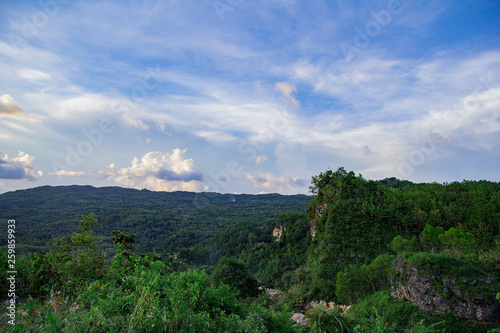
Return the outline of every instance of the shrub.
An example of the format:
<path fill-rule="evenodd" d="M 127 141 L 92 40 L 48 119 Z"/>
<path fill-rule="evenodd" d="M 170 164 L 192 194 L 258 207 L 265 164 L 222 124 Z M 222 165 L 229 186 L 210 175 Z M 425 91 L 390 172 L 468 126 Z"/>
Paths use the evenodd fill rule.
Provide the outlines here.
<path fill-rule="evenodd" d="M 461 258 L 472 255 L 475 244 L 475 241 L 472 234 L 463 232 L 454 227 L 453 227 L 444 233 L 438 236 L 440 241 L 447 247 L 447 251 L 453 255 L 457 258 Z"/>
<path fill-rule="evenodd" d="M 309 318 L 309 324 L 312 332 L 323 333 L 329 332 L 334 333 L 332 332 L 344 333 L 342 332 L 353 333 L 354 329 L 355 322 L 347 318 L 342 315 L 342 309 L 338 308 L 331 308 L 325 311 L 323 305 L 319 304 L 314 308 L 309 309 L 305 314 L 305 318 Z"/>
<path fill-rule="evenodd" d="M 392 266 L 395 256 L 386 254 L 377 256 L 369 265 L 364 265 L 360 267 L 352 266 L 337 274 L 336 287 L 335 293 L 339 301 L 348 304 L 352 304 L 369 295 L 381 290 L 388 288 L 390 285 L 390 277 L 396 272 Z"/>
<path fill-rule="evenodd" d="M 369 296 L 365 298 L 351 308 L 347 314 L 355 318 L 361 323 L 359 330 L 367 329 L 367 332 L 371 332 L 369 326 L 362 326 L 374 321 L 379 315 L 386 328 L 394 327 L 398 331 L 404 330 L 406 332 L 426 332 L 423 327 L 433 329 L 428 332 L 432 332 L 446 328 L 446 332 L 477 333 L 486 331 L 487 324 L 475 323 L 464 319 L 459 319 L 451 315 L 440 315 L 424 311 L 408 303 L 391 297 L 390 290 L 385 290 Z"/>

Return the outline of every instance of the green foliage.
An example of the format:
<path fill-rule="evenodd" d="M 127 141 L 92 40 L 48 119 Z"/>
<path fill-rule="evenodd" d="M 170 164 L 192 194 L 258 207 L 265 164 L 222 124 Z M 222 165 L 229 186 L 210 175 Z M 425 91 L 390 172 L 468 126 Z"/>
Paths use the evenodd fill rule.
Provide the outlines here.
<path fill-rule="evenodd" d="M 223 255 L 229 257 L 234 256 L 240 253 L 244 250 L 251 244 L 255 243 L 256 240 L 261 231 L 257 227 L 256 225 L 244 221 L 228 227 L 224 230 L 215 236 L 213 241 L 218 250 L 220 250 Z"/>
<path fill-rule="evenodd" d="M 227 284 L 213 285 L 210 276 L 201 271 L 174 272 L 170 273 L 166 264 L 158 260 L 153 260 L 146 256 L 141 258 L 132 254 L 129 268 L 118 272 L 122 277 L 116 280 L 118 266 L 112 266 L 100 280 L 89 281 L 85 288 L 77 295 L 69 295 L 59 292 L 51 292 L 47 300 L 26 298 L 18 307 L 18 323 L 15 328 L 6 324 L 7 317 L 0 319 L 0 323 L 7 331 L 40 332 L 166 332 L 291 332 L 295 331 L 289 318 L 291 313 L 279 313 L 258 305 L 243 306 L 237 291 Z M 116 256 L 113 261 L 119 261 Z"/>
<path fill-rule="evenodd" d="M 337 274 L 336 287 L 336 295 L 338 300 L 345 304 L 352 304 L 357 302 L 363 298 L 378 291 L 386 289 L 390 287 L 390 277 L 394 275 L 395 271 L 392 266 L 395 256 L 391 255 L 380 255 L 369 264 L 358 267 L 353 265 L 343 271 Z"/>
<path fill-rule="evenodd" d="M 264 309 L 254 309 L 250 312 L 241 307 L 236 292 L 229 285 L 211 286 L 210 277 L 203 272 L 169 273 L 172 266 L 165 262 L 151 259 L 156 256 L 147 256 L 139 257 L 132 254 L 125 262 L 120 251 L 101 280 L 86 280 L 86 286 L 78 295 L 65 291 L 49 292 L 48 301 L 37 300 L 25 302 L 20 311 L 20 322 L 16 328 L 22 331 L 79 331 L 84 332 L 105 331 L 198 331 L 217 332 L 227 330 L 238 332 L 255 332 L 254 327 L 261 315 L 269 316 Z M 26 262 L 33 266 L 50 265 L 52 257 L 48 255 L 35 255 Z M 284 322 L 279 320 L 278 327 L 283 328 Z M 53 283 L 52 288 L 59 288 Z M 56 270 L 62 267 L 54 266 Z"/>
<path fill-rule="evenodd" d="M 80 232 L 74 232 L 69 240 L 62 238 L 55 238 L 52 245 L 53 251 L 46 254 L 39 254 L 35 253 L 30 255 L 18 258 L 16 262 L 16 267 L 18 274 L 18 284 L 19 295 L 24 296 L 38 296 L 47 297 L 52 290 L 58 290 L 67 294 L 77 293 L 82 288 L 90 281 L 101 278 L 105 273 L 105 268 L 104 264 L 105 252 L 99 254 L 96 243 L 98 239 L 90 229 L 98 224 L 94 214 L 82 215 L 81 222 L 78 228 Z"/>
<path fill-rule="evenodd" d="M 391 265 L 395 256 L 385 254 L 389 248 L 424 274 L 464 277 L 469 281 L 459 286 L 464 294 L 484 294 L 487 302 L 495 302 L 489 295 L 497 294 L 500 245 L 500 184 L 482 181 L 445 184 L 417 184 L 392 178 L 371 182 L 340 167 L 336 172 L 329 170 L 313 178 L 311 191 L 317 195 L 311 202 L 311 196 L 249 195 L 230 196 L 213 193 L 159 193 L 116 188 L 68 187 L 44 187 L 0 195 L 0 217 L 22 219 L 24 231 L 16 235 L 20 252 L 32 254 L 17 257 L 18 291 L 23 300 L 20 330 L 28 331 L 85 331 L 282 332 L 296 331 L 287 309 L 301 310 L 311 299 L 334 300 L 355 304 L 349 315 L 360 320 L 359 332 L 439 332 L 445 329 L 452 332 L 479 332 L 491 327 L 481 324 L 472 329 L 470 323 L 448 316 L 436 316 L 389 297 L 390 279 L 400 280 Z M 257 280 L 263 285 L 284 290 L 284 297 L 274 302 L 262 294 L 258 299 L 245 297 L 257 295 Z M 99 225 L 94 214 L 83 216 L 75 233 L 75 213 L 92 209 L 99 215 Z M 316 312 L 316 316 L 325 322 L 334 323 L 335 313 Z M 102 248 L 115 256 L 107 264 Z M 56 237 L 49 252 L 45 244 L 52 236 Z M 276 228 L 282 232 L 279 239 L 272 235 Z M 5 245 L 5 240 L 0 234 L 0 245 Z M 305 216 L 303 208 L 310 202 Z M 188 268 L 205 268 L 207 272 Z M 6 260 L 0 252 L 0 263 Z"/>
<path fill-rule="evenodd" d="M 73 249 L 73 265 L 70 270 L 69 277 L 75 279 L 77 278 L 90 279 L 98 278 L 104 274 L 103 267 L 105 256 L 104 252 L 99 255 L 96 242 L 99 238 L 93 234 L 95 233 L 91 228 L 98 225 L 98 221 L 93 212 L 88 215 L 82 215 L 78 228 L 80 232 L 74 232 L 71 238 L 71 242 L 70 244 Z M 73 281 L 76 283 L 79 281 Z"/>
<path fill-rule="evenodd" d="M 481 251 L 479 255 L 479 260 L 483 266 L 490 270 L 495 271 L 500 271 L 500 234 L 496 239 L 495 246 L 494 246 L 488 250 Z"/>
<path fill-rule="evenodd" d="M 359 324 L 355 327 L 357 332 L 364 333 L 362 332 L 377 333 L 395 333 L 396 323 L 386 323 L 383 317 L 379 315 L 379 314 L 376 308 L 372 308 L 376 316 L 368 316 L 361 319 Z"/>
<path fill-rule="evenodd" d="M 420 276 L 428 275 L 439 276 L 440 280 L 446 279 L 456 279 L 457 283 L 456 287 L 462 295 L 472 298 L 480 294 L 484 297 L 486 304 L 493 304 L 496 302 L 495 297 L 496 292 L 500 289 L 500 282 L 497 271 L 489 271 L 479 263 L 468 260 L 462 260 L 442 254 L 422 253 L 416 253 L 408 256 L 408 264 L 416 270 Z M 448 296 L 442 286 L 442 282 L 436 282 L 434 293 L 444 296 Z M 401 278 L 406 279 L 404 273 Z"/>
<path fill-rule="evenodd" d="M 427 325 L 424 319 L 413 325 L 402 330 L 396 330 L 396 323 L 386 323 L 383 317 L 379 315 L 376 309 L 374 307 L 375 317 L 369 317 L 363 318 L 362 323 L 356 327 L 356 332 L 363 333 L 394 333 L 398 332 L 413 333 L 445 333 L 447 329 L 443 328 L 437 328 L 438 326 L 442 326 L 443 322 Z"/>
<path fill-rule="evenodd" d="M 443 234 L 444 234 L 444 229 L 441 227 L 434 227 L 428 224 L 427 224 L 422 232 L 422 241 L 423 245 L 429 249 L 434 253 L 440 250 L 442 246 L 442 243 L 439 237 Z"/>
<path fill-rule="evenodd" d="M 270 287 L 284 289 L 298 282 L 295 278 L 295 270 L 304 264 L 307 258 L 307 253 L 311 238 L 308 222 L 304 215 L 291 212 L 279 215 L 276 219 L 263 222 L 259 225 L 246 222 L 239 223 L 227 228 L 214 237 L 212 244 L 200 244 L 192 248 L 179 251 L 181 257 L 186 259 L 193 264 L 208 263 L 216 259 L 213 265 L 217 263 L 223 255 L 237 259 L 245 263 L 250 274 L 254 276 L 260 283 Z M 280 239 L 272 236 L 274 228 L 281 228 L 282 232 Z M 214 269 L 209 266 L 201 266 L 209 271 Z"/>
<path fill-rule="evenodd" d="M 335 299 L 335 281 L 339 273 L 352 265 L 361 266 L 368 263 L 378 255 L 386 252 L 387 244 L 398 254 L 410 253 L 425 250 L 438 253 L 446 246 L 447 253 L 459 258 L 474 259 L 479 251 L 485 252 L 495 245 L 494 239 L 500 232 L 498 221 L 500 214 L 500 184 L 489 182 L 467 182 L 444 185 L 436 184 L 409 184 L 392 178 L 377 182 L 364 180 L 361 175 L 357 176 L 351 171 L 340 168 L 335 172 L 329 170 L 313 178 L 312 192 L 317 194 L 315 199 L 310 204 L 307 215 L 315 234 L 308 252 L 307 268 L 311 273 L 308 278 L 312 285 L 310 291 L 312 297 Z M 482 256 L 493 258 L 494 253 Z"/>
<path fill-rule="evenodd" d="M 458 258 L 466 257 L 471 255 L 475 245 L 475 241 L 471 233 L 465 233 L 461 231 L 454 227 L 452 227 L 447 231 L 443 234 L 439 235 L 439 240 L 446 246 L 448 251 Z"/>
<path fill-rule="evenodd" d="M 99 219 L 100 225 L 92 228 L 97 236 L 103 237 L 98 243 L 109 255 L 113 254 L 112 230 L 119 230 L 127 234 L 137 234 L 135 245 L 138 252 L 143 253 L 153 250 L 175 252 L 180 248 L 188 248 L 207 241 L 227 227 L 242 221 L 265 222 L 289 211 L 302 214 L 313 196 L 268 194 L 260 195 L 229 195 L 214 193 L 164 192 L 142 191 L 116 187 L 106 187 L 74 186 L 45 186 L 0 194 L 0 218 L 22 220 L 22 229 L 16 236 L 16 254 L 45 253 L 49 250 L 46 244 L 54 237 L 58 238 L 70 235 L 78 224 L 76 216 L 84 212 L 94 212 Z M 0 248 L 7 245 L 7 233 L 0 233 Z M 221 255 L 211 264 L 216 264 Z"/>
<path fill-rule="evenodd" d="M 341 333 L 353 333 L 356 322 L 347 318 L 342 315 L 343 311 L 339 308 L 331 308 L 325 311 L 323 305 L 319 304 L 317 306 L 308 310 L 305 314 L 305 318 L 309 318 L 309 324 L 312 332 L 323 333 L 332 333 L 336 332 Z"/>
<path fill-rule="evenodd" d="M 211 276 L 211 280 L 214 285 L 226 284 L 238 291 L 241 297 L 256 297 L 259 293 L 257 280 L 249 275 L 243 262 L 230 258 L 223 257 L 219 262 Z"/>
<path fill-rule="evenodd" d="M 451 315 L 441 315 L 421 310 L 410 304 L 391 297 L 390 290 L 384 290 L 369 296 L 352 306 L 347 315 L 357 318 L 360 324 L 355 328 L 361 332 L 377 332 L 374 328 L 376 324 L 380 328 L 379 332 L 392 332 L 390 330 L 408 332 L 444 332 L 450 332 L 477 333 L 486 331 L 488 324 L 476 323 L 463 319 L 457 318 Z"/>
<path fill-rule="evenodd" d="M 418 248 L 418 239 L 415 235 L 409 240 L 399 235 L 392 240 L 390 247 L 391 249 L 398 254 L 410 253 L 416 251 Z"/>
<path fill-rule="evenodd" d="M 126 257 L 130 257 L 131 252 L 135 249 L 135 239 L 137 235 L 136 233 L 134 234 L 127 234 L 121 231 L 113 230 L 112 232 L 112 236 L 113 242 L 123 253 Z"/>

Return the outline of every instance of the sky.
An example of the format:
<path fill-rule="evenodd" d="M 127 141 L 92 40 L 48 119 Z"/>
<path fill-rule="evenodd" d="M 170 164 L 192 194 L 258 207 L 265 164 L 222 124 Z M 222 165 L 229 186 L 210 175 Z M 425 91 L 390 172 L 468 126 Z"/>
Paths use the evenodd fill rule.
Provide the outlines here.
<path fill-rule="evenodd" d="M 45 185 L 70 185 L 117 186 L 158 191 L 184 191 L 232 193 L 308 193 L 312 176 L 341 167 L 372 180 L 394 177 L 419 182 L 449 182 L 467 180 L 500 181 L 500 2 L 495 0 L 386 0 L 382 1 L 204 0 L 197 1 L 79 0 L 5 0 L 0 2 L 0 193 Z"/>

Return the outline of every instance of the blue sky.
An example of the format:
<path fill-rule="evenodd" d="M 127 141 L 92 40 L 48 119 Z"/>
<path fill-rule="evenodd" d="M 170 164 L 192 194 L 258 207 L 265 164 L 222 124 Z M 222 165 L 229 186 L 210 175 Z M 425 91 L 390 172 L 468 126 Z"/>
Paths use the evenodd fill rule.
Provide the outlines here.
<path fill-rule="evenodd" d="M 448 182 L 466 179 L 500 181 L 500 3 L 496 1 L 447 1 L 413 0 L 361 1 L 216 0 L 198 1 L 110 1 L 43 0 L 39 1 L 1 1 L 0 6 L 0 184 L 0 192 L 45 185 L 89 184 L 96 186 L 119 186 L 164 191 L 213 191 L 225 193 L 307 193 L 312 175 L 342 166 L 372 180 L 393 176 L 418 182 Z"/>

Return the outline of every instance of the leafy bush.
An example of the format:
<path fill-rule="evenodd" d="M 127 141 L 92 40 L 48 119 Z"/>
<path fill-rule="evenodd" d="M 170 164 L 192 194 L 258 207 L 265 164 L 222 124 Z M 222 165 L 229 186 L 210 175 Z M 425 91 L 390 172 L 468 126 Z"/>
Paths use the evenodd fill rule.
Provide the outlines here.
<path fill-rule="evenodd" d="M 410 304 L 400 300 L 392 298 L 390 294 L 390 290 L 384 290 L 369 296 L 353 306 L 346 314 L 357 319 L 360 323 L 359 329 L 365 332 L 372 332 L 373 324 L 376 320 L 381 321 L 385 329 L 403 330 L 407 332 L 428 332 L 424 329 L 430 329 L 429 333 L 445 329 L 447 332 L 478 333 L 487 331 L 488 324 L 476 323 L 463 319 L 457 318 L 451 315 L 440 315 L 421 310 Z"/>
<path fill-rule="evenodd" d="M 391 249 L 398 254 L 401 254 L 415 252 L 418 248 L 419 244 L 418 243 L 418 239 L 415 235 L 409 240 L 399 235 L 392 240 L 390 247 Z"/>
<path fill-rule="evenodd" d="M 8 332 L 18 329 L 22 331 L 45 332 L 55 331 L 62 332 L 92 332 L 101 331 L 122 332 L 126 331 L 161 332 L 167 331 L 178 332 L 294 332 L 293 322 L 289 320 L 291 313 L 278 313 L 258 305 L 244 306 L 236 290 L 227 284 L 212 285 L 210 276 L 201 271 L 193 271 L 168 273 L 168 266 L 161 261 L 153 261 L 146 257 L 131 256 L 129 270 L 121 271 L 123 277 L 117 282 L 113 266 L 109 270 L 102 280 L 91 281 L 79 295 L 69 296 L 59 292 L 51 293 L 47 300 L 40 299 L 30 300 L 18 306 L 18 324 L 16 328 L 6 325 Z M 114 261 L 119 261 L 115 256 Z"/>
<path fill-rule="evenodd" d="M 444 233 L 438 236 L 440 241 L 447 247 L 447 251 L 452 254 L 457 258 L 461 258 L 466 257 L 472 255 L 475 244 L 474 236 L 470 233 L 465 233 L 461 231 L 454 227 L 453 227 Z"/>
<path fill-rule="evenodd" d="M 352 304 L 369 295 L 381 290 L 388 288 L 390 285 L 390 277 L 396 272 L 392 266 L 395 256 L 391 255 L 380 255 L 368 265 L 364 265 L 360 267 L 352 266 L 337 274 L 336 287 L 335 293 L 339 301 L 345 304 Z"/>
<path fill-rule="evenodd" d="M 307 311 L 304 318 L 309 318 L 309 324 L 312 332 L 323 333 L 332 333 L 336 332 L 341 333 L 353 333 L 356 322 L 347 318 L 342 315 L 343 311 L 339 308 L 331 308 L 325 311 L 324 306 L 318 303 L 317 307 L 312 308 Z"/>
<path fill-rule="evenodd" d="M 486 268 L 493 271 L 500 271 L 500 236 L 497 236 L 496 240 L 495 241 L 495 246 L 486 251 L 481 251 L 479 255 L 479 260 L 482 265 Z"/>

